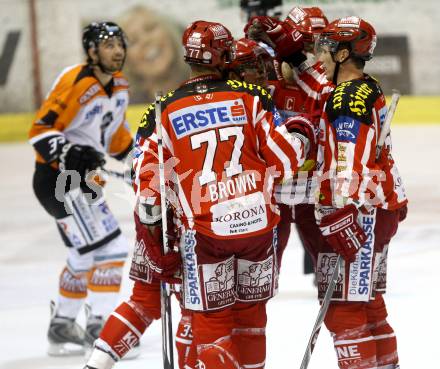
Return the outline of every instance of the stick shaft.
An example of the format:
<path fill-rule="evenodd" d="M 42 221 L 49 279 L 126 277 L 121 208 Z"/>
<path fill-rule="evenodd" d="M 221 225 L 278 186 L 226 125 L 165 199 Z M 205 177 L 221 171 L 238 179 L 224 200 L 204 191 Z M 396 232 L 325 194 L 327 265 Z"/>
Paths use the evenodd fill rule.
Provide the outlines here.
<path fill-rule="evenodd" d="M 172 317 L 170 293 L 170 289 L 168 284 L 164 282 L 161 282 L 161 310 L 162 332 L 163 365 L 164 369 L 174 369 L 173 348 Z M 156 129 L 158 144 L 159 177 L 160 187 L 162 222 L 163 252 L 165 255 L 168 251 L 167 238 L 167 217 L 166 194 L 165 188 L 166 184 L 165 179 L 164 161 L 162 133 L 161 105 L 162 93 L 158 92 L 156 95 L 155 112 Z"/>
<path fill-rule="evenodd" d="M 338 255 L 334 270 L 331 276 L 330 282 L 328 286 L 315 322 L 313 329 L 306 348 L 300 368 L 301 369 L 305 369 L 307 368 L 317 340 L 320 330 L 328 309 L 339 275 L 339 271 L 342 264 L 342 257 Z"/>
<path fill-rule="evenodd" d="M 388 135 L 390 131 L 391 122 L 394 116 L 400 97 L 400 92 L 396 90 L 393 90 L 391 101 L 390 105 L 387 112 L 384 123 L 382 127 L 380 135 L 377 142 L 376 149 L 376 160 L 378 159 L 382 150 L 385 140 Z"/>

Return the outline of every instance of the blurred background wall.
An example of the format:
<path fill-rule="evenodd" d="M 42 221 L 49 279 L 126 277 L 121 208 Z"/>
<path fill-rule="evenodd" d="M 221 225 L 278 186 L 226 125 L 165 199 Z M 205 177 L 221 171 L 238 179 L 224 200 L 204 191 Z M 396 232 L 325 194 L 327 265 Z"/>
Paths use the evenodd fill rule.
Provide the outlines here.
<path fill-rule="evenodd" d="M 118 22 L 127 32 L 130 44 L 125 72 L 132 88 L 132 103 L 146 103 L 151 100 L 155 90 L 160 89 L 164 91 L 175 88 L 187 76 L 188 70 L 182 62 L 180 39 L 182 31 L 187 24 L 198 19 L 217 21 L 226 25 L 236 37 L 241 37 L 246 18 L 240 11 L 239 0 L 127 0 L 121 1 L 96 0 L 0 0 L 1 11 L 0 16 L 0 113 L 34 111 L 40 100 L 49 90 L 56 77 L 66 66 L 83 61 L 84 57 L 81 44 L 81 28 L 93 20 L 110 20 Z M 440 95 L 440 38 L 434 27 L 440 23 L 440 13 L 437 0 L 425 0 L 416 2 L 410 0 L 314 0 L 292 1 L 284 0 L 281 10 L 283 19 L 294 5 L 321 7 L 330 20 L 348 15 L 358 15 L 375 25 L 379 38 L 376 55 L 367 70 L 379 77 L 386 92 L 395 87 L 406 94 L 423 95 Z"/>

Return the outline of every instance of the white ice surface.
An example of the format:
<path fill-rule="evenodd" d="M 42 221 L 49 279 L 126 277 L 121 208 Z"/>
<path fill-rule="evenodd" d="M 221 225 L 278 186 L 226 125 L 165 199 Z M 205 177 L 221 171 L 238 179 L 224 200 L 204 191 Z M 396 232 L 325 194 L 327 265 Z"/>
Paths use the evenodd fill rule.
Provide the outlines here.
<path fill-rule="evenodd" d="M 58 276 L 64 264 L 65 251 L 52 220 L 39 205 L 32 192 L 33 152 L 27 144 L 0 145 L 0 369 L 27 369 L 54 368 L 65 369 L 82 368 L 85 362 L 84 358 L 51 358 L 46 355 L 47 344 L 46 335 L 49 318 L 49 300 L 56 296 Z M 390 322 L 396 331 L 402 369 L 440 368 L 435 352 L 438 348 L 440 324 L 439 316 L 440 254 L 440 193 L 438 167 L 440 126 L 398 126 L 393 129 L 394 151 L 411 202 L 408 219 L 401 226 L 390 247 L 388 292 L 386 296 Z M 294 232 L 283 260 L 280 294 L 268 304 L 267 352 L 267 369 L 299 368 L 303 353 L 319 308 L 311 278 L 302 274 L 302 252 Z M 142 339 L 142 353 L 139 359 L 117 363 L 117 368 L 161 369 L 161 352 L 160 323 L 156 322 L 148 330 Z M 110 205 L 120 222 L 123 231 L 131 241 L 134 237 L 131 220 L 131 205 L 128 187 L 112 179 L 107 186 Z M 331 338 L 324 327 L 321 332 L 309 366 L 310 369 L 337 369 Z M 131 289 L 131 281 L 124 277 L 121 299 L 127 298 Z"/>

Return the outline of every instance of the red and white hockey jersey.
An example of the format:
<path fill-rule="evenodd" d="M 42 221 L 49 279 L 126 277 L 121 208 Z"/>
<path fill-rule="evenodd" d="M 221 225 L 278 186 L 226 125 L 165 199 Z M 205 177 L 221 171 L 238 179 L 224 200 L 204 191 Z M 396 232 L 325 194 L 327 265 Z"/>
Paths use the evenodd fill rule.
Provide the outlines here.
<path fill-rule="evenodd" d="M 269 93 L 259 86 L 237 81 L 220 81 L 210 76 L 191 80 L 175 91 L 168 94 L 162 99 L 162 125 L 165 168 L 166 179 L 175 178 L 169 187 L 176 188 L 184 225 L 214 238 L 236 238 L 253 236 L 267 232 L 277 224 L 279 219 L 273 197 L 273 185 L 292 176 L 303 163 L 305 154 L 303 144 L 299 139 L 288 133 L 284 126 L 277 126 L 279 117 Z M 155 113 L 155 105 L 150 105 L 144 115 L 138 131 L 134 163 L 134 187 L 140 203 L 160 204 Z"/>
<path fill-rule="evenodd" d="M 332 91 L 334 87 L 333 83 L 329 82 L 326 77 L 323 69 L 321 63 L 317 62 L 314 65 L 297 72 L 298 73 L 293 73 L 293 78 L 298 87 L 301 91 L 303 95 L 304 111 L 308 113 L 311 113 L 315 111 L 322 111 L 325 102 L 328 96 Z"/>
<path fill-rule="evenodd" d="M 273 99 L 275 105 L 277 109 L 281 116 L 282 120 L 286 120 L 287 118 L 295 115 L 299 113 L 305 112 L 303 94 L 299 87 L 294 84 L 285 82 L 284 80 L 269 80 L 268 83 L 268 89 Z"/>
<path fill-rule="evenodd" d="M 362 79 L 353 80 L 339 84 L 328 97 L 320 122 L 320 132 L 318 154 L 317 160 L 319 188 L 319 203 L 324 206 L 329 206 L 339 208 L 354 202 L 392 210 L 402 207 L 407 201 L 401 178 L 391 154 L 391 139 L 389 134 L 380 156 L 376 161 L 376 146 L 387 111 L 384 95 L 376 81 L 367 75 Z"/>

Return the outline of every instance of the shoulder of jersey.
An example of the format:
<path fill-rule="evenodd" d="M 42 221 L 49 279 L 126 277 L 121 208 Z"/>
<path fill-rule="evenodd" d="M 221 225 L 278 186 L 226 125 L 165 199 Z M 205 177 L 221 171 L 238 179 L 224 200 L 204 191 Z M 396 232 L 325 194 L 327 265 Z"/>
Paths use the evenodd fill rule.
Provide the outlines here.
<path fill-rule="evenodd" d="M 127 89 L 129 88 L 129 84 L 128 81 L 124 75 L 122 71 L 118 71 L 120 72 L 116 72 L 113 76 L 114 80 L 114 87 L 120 89 Z"/>
<path fill-rule="evenodd" d="M 155 101 L 147 106 L 143 114 L 140 122 L 138 128 L 138 134 L 147 139 L 154 132 L 155 126 Z M 175 91 L 171 91 L 161 97 L 161 107 L 163 111 L 168 104 L 176 98 L 176 94 Z"/>
<path fill-rule="evenodd" d="M 243 81 L 233 80 L 227 80 L 225 83 L 228 88 L 234 91 L 242 92 L 246 92 L 254 96 L 258 96 L 264 100 L 268 100 L 272 99 L 270 94 L 267 90 L 260 86 L 255 84 L 247 83 Z"/>
<path fill-rule="evenodd" d="M 65 69 L 60 76 L 53 91 L 57 96 L 68 92 L 70 97 L 70 101 L 76 100 L 80 105 L 84 105 L 102 90 L 102 86 L 93 74 L 86 64 L 80 64 Z"/>
<path fill-rule="evenodd" d="M 381 90 L 376 81 L 371 78 L 367 78 L 344 82 L 339 84 L 331 93 L 327 101 L 326 108 L 326 112 L 330 120 L 333 121 L 342 116 L 353 118 L 365 124 L 371 125 L 373 123 L 371 111 L 375 102 L 382 94 Z"/>
<path fill-rule="evenodd" d="M 228 80 L 224 82 L 227 90 L 240 92 L 247 93 L 251 95 L 259 98 L 263 106 L 267 110 L 272 110 L 273 104 L 272 97 L 268 90 L 258 85 L 244 82 L 245 81 L 232 80 Z"/>

